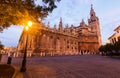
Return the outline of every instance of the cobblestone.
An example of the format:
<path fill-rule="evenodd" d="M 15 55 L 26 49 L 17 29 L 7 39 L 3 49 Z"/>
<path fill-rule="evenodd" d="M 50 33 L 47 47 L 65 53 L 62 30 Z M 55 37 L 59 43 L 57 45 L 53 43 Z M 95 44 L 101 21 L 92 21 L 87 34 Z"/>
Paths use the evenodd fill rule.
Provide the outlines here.
<path fill-rule="evenodd" d="M 81 56 L 66 56 L 44 57 L 35 57 L 27 58 L 27 71 L 24 73 L 23 74 L 25 78 L 120 78 L 120 61 L 119 59 L 115 59 L 108 57 L 104 56 L 92 55 L 85 55 Z M 19 70 L 20 69 L 22 60 L 22 58 L 13 58 L 12 61 L 12 65 L 16 66 Z M 7 60 L 4 56 L 1 62 L 3 63 Z"/>

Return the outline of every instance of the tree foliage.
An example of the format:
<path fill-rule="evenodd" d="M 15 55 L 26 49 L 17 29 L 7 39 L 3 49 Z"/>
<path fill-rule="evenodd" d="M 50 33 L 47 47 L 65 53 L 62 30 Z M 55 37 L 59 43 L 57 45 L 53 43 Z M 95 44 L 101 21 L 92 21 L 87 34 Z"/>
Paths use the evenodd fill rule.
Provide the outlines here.
<path fill-rule="evenodd" d="M 119 54 L 120 49 L 120 39 L 118 39 L 118 41 L 116 43 L 112 44 L 109 43 L 105 45 L 102 45 L 99 49 L 99 51 L 109 54 L 112 54 L 119 55 L 120 53 Z"/>
<path fill-rule="evenodd" d="M 1 31 L 5 28 L 9 27 L 11 25 L 21 25 L 26 24 L 26 21 L 31 20 L 35 22 L 39 22 L 39 19 L 42 19 L 48 15 L 48 13 L 53 11 L 53 9 L 57 7 L 55 3 L 55 2 L 59 2 L 61 0 L 41 0 L 43 1 L 37 0 L 0 0 L 0 31 Z M 40 2 L 42 2 L 42 4 L 35 4 L 35 1 Z M 42 5 L 43 4 L 45 5 Z"/>
<path fill-rule="evenodd" d="M 102 45 L 99 49 L 100 52 L 105 53 L 106 56 L 106 54 L 110 54 L 110 51 L 111 53 L 113 49 L 113 45 L 109 43 L 105 45 Z"/>
<path fill-rule="evenodd" d="M 99 50 L 100 52 L 105 51 L 104 47 L 105 49 L 104 45 L 103 45 L 99 47 Z"/>
<path fill-rule="evenodd" d="M 0 41 L 0 49 L 1 51 L 4 47 L 4 46 Z"/>
<path fill-rule="evenodd" d="M 119 51 L 120 49 L 120 39 L 118 39 L 118 40 L 114 45 L 114 49 L 115 51 Z"/>

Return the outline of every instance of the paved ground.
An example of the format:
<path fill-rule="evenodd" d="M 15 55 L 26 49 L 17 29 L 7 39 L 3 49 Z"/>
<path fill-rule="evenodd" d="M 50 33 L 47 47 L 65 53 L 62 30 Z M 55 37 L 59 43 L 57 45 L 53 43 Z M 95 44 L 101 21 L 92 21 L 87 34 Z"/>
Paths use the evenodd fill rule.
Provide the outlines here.
<path fill-rule="evenodd" d="M 114 59 L 109 57 L 94 55 L 84 55 L 82 56 L 66 56 L 50 57 L 37 57 L 27 58 L 27 71 L 24 73 L 19 73 L 24 75 L 24 78 L 120 78 L 120 59 Z M 19 70 L 21 65 L 22 59 L 23 58 L 13 58 L 12 63 L 12 65 L 17 66 L 15 67 Z M 2 63 L 6 63 L 6 60 L 5 55 L 2 60 Z M 18 78 L 22 78 L 22 76 L 20 75 L 21 77 Z"/>

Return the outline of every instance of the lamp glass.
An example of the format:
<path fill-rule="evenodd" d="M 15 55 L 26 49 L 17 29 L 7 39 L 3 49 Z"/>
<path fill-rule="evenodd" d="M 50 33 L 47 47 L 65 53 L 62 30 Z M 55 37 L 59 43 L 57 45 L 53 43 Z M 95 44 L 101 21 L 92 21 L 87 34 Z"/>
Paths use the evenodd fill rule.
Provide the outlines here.
<path fill-rule="evenodd" d="M 30 21 L 28 21 L 28 26 L 32 26 L 32 22 Z"/>
<path fill-rule="evenodd" d="M 26 25 L 25 30 L 28 31 L 29 27 L 27 26 Z"/>

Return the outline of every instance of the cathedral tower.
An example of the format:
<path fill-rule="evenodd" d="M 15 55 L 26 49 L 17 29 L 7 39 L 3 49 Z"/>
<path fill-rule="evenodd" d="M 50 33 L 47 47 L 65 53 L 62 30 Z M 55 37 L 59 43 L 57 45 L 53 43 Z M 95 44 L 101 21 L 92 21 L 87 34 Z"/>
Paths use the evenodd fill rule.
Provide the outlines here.
<path fill-rule="evenodd" d="M 27 54 L 28 56 L 32 54 L 33 55 L 41 56 L 52 55 L 50 56 L 59 55 L 76 55 L 89 53 L 90 54 L 97 53 L 99 48 L 101 45 L 101 35 L 100 31 L 99 18 L 97 17 L 92 5 L 91 4 L 90 14 L 90 18 L 88 20 L 88 24 L 85 23 L 83 19 L 78 27 L 73 25 L 70 27 L 69 28 L 68 23 L 65 29 L 64 26 L 62 23 L 63 23 L 62 18 L 60 18 L 58 30 L 56 27 L 56 25 L 54 25 L 54 28 L 50 28 L 50 26 L 49 21 L 47 26 L 44 24 L 40 23 L 39 26 L 43 26 L 39 29 L 39 33 L 38 34 L 30 35 L 29 33 L 28 39 L 29 39 L 27 44 L 28 46 L 27 50 Z M 17 52 L 19 52 L 19 54 L 23 55 L 24 51 L 24 46 L 26 43 L 26 34 L 23 32 L 20 38 L 19 43 L 17 48 Z"/>
<path fill-rule="evenodd" d="M 99 18 L 97 17 L 95 12 L 93 8 L 93 5 L 91 5 L 90 15 L 90 19 L 88 19 L 88 24 L 91 28 L 91 30 L 96 36 L 97 34 L 99 45 L 101 45 L 101 35 L 99 22 Z"/>

